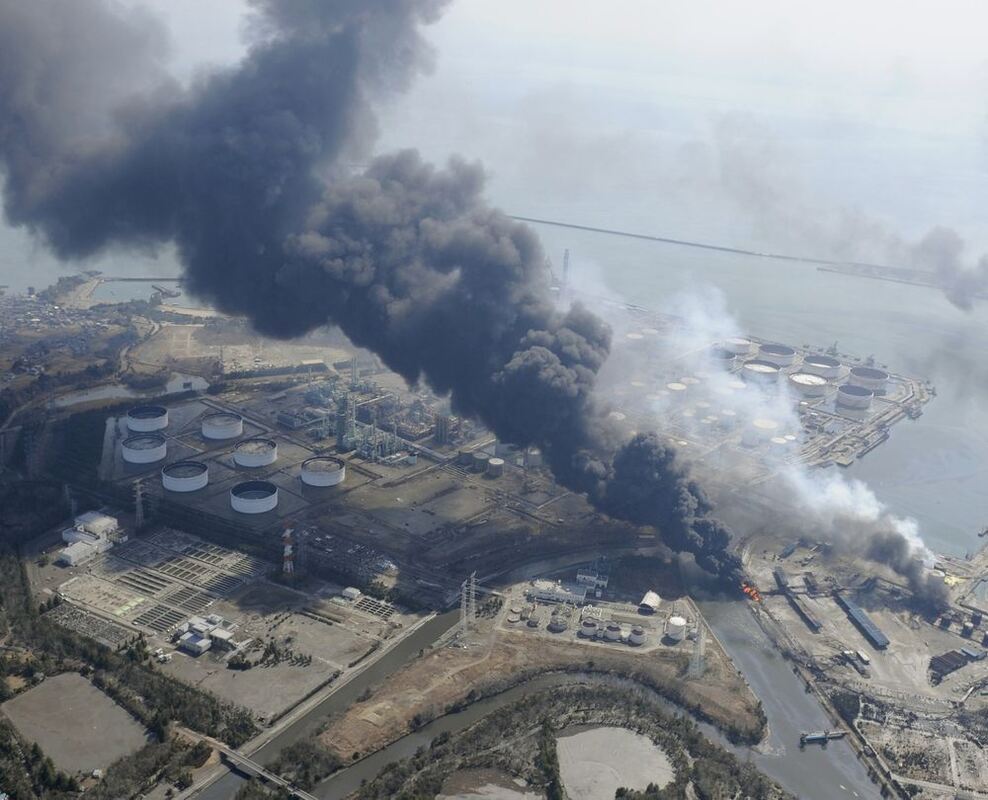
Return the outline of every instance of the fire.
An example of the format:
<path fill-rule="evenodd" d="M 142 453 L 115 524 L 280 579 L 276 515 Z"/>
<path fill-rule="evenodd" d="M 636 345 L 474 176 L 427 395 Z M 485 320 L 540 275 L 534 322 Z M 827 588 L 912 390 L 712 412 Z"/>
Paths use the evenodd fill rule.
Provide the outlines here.
<path fill-rule="evenodd" d="M 762 598 L 760 593 L 755 585 L 744 581 L 741 586 L 742 591 L 748 598 L 754 602 L 761 602 Z"/>

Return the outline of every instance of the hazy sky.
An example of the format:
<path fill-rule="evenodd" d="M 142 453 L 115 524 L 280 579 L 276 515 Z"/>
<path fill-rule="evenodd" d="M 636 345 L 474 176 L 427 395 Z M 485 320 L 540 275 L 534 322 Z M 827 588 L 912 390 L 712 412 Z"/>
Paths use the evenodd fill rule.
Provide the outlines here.
<path fill-rule="evenodd" d="M 428 34 L 436 48 L 436 69 L 404 97 L 381 108 L 381 149 L 415 146 L 437 161 L 454 152 L 482 160 L 491 175 L 489 192 L 494 202 L 516 213 L 557 217 L 734 243 L 831 250 L 853 215 L 853 227 L 916 238 L 935 223 L 954 226 L 978 248 L 988 245 L 988 226 L 981 220 L 986 198 L 988 69 L 983 42 L 988 6 L 973 0 L 794 3 L 783 0 L 696 0 L 690 3 L 658 3 L 634 0 L 613 4 L 559 0 L 457 0 Z M 186 80 L 198 69 L 233 62 L 242 52 L 244 1 L 235 0 L 119 0 L 153 7 L 172 32 L 172 68 Z M 30 253 L 26 237 L 1 231 L 0 269 Z"/>

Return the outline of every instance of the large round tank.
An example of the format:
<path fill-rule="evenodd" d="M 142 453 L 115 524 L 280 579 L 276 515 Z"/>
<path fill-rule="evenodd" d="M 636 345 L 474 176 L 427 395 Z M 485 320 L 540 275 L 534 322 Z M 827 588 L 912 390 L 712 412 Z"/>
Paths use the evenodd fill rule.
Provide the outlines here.
<path fill-rule="evenodd" d="M 859 409 L 866 409 L 870 407 L 874 394 L 873 390 L 851 384 L 845 384 L 838 387 L 837 394 L 837 404 L 846 408 Z"/>
<path fill-rule="evenodd" d="M 778 423 L 773 420 L 765 418 L 755 418 L 745 429 L 742 435 L 742 444 L 751 447 L 755 446 L 767 441 L 772 437 L 776 435 L 779 427 Z"/>
<path fill-rule="evenodd" d="M 278 458 L 278 447 L 275 440 L 264 438 L 249 438 L 237 444 L 233 453 L 233 459 L 236 464 L 242 467 L 255 468 L 273 464 Z"/>
<path fill-rule="evenodd" d="M 487 474 L 491 477 L 499 477 L 503 474 L 505 462 L 502 458 L 493 457 L 487 462 Z"/>
<path fill-rule="evenodd" d="M 620 641 L 622 634 L 620 625 L 612 621 L 606 624 L 604 631 L 604 636 L 607 641 Z"/>
<path fill-rule="evenodd" d="M 852 385 L 858 386 L 876 392 L 883 392 L 886 390 L 889 378 L 888 373 L 883 370 L 871 367 L 863 366 L 858 366 L 851 369 L 847 382 Z"/>
<path fill-rule="evenodd" d="M 820 375 L 828 379 L 833 379 L 837 378 L 841 367 L 841 362 L 836 358 L 826 355 L 808 355 L 803 360 L 801 367 L 802 372 Z"/>
<path fill-rule="evenodd" d="M 579 635 L 588 638 L 592 638 L 597 634 L 598 626 L 596 620 L 588 618 L 582 620 L 578 631 Z"/>
<path fill-rule="evenodd" d="M 202 416 L 201 431 L 204 438 L 216 440 L 221 440 L 239 437 L 243 434 L 243 419 L 241 415 L 230 412 L 213 412 Z"/>
<path fill-rule="evenodd" d="M 167 443 L 164 437 L 155 433 L 147 433 L 143 434 L 137 434 L 124 439 L 121 445 L 121 454 L 124 461 L 133 464 L 146 464 L 156 462 L 165 458 L 167 454 Z"/>
<path fill-rule="evenodd" d="M 157 431 L 166 428 L 168 424 L 168 410 L 164 406 L 152 405 L 136 406 L 128 412 L 126 420 L 127 426 L 130 431 L 136 433 Z"/>
<path fill-rule="evenodd" d="M 469 466 L 472 461 L 472 451 L 468 449 L 462 448 L 457 452 L 457 463 L 464 466 Z"/>
<path fill-rule="evenodd" d="M 768 386 L 777 384 L 780 372 L 778 365 L 772 362 L 761 359 L 753 359 L 744 363 L 742 367 L 741 374 L 744 379 L 752 383 L 763 386 Z"/>
<path fill-rule="evenodd" d="M 677 381 L 675 382 L 671 382 L 666 385 L 666 389 L 669 393 L 670 400 L 677 402 L 682 402 L 687 394 L 688 388 L 686 384 Z"/>
<path fill-rule="evenodd" d="M 206 487 L 208 483 L 208 465 L 202 462 L 188 460 L 175 462 L 162 468 L 161 473 L 163 488 L 169 491 L 178 492 L 192 492 Z"/>
<path fill-rule="evenodd" d="M 730 338 L 723 343 L 723 347 L 736 355 L 746 355 L 751 351 L 752 343 L 750 340 L 743 338 Z"/>
<path fill-rule="evenodd" d="M 684 640 L 687 632 L 687 621 L 682 616 L 673 616 L 668 619 L 666 626 L 665 634 L 667 638 L 674 642 L 680 642 Z"/>
<path fill-rule="evenodd" d="M 259 514 L 274 510 L 278 504 L 278 489 L 276 485 L 268 481 L 257 480 L 243 482 L 233 486 L 230 491 L 231 507 L 238 512 L 248 514 Z"/>
<path fill-rule="evenodd" d="M 486 471 L 489 457 L 486 453 L 475 451 L 472 455 L 472 463 L 471 468 L 473 472 L 482 473 Z"/>
<path fill-rule="evenodd" d="M 786 367 L 791 365 L 794 361 L 796 356 L 796 352 L 793 348 L 786 345 L 778 344 L 766 343 L 759 346 L 759 358 L 764 361 L 774 364 L 779 367 Z"/>
<path fill-rule="evenodd" d="M 797 372 L 789 375 L 788 380 L 789 385 L 797 392 L 803 396 L 810 397 L 818 397 L 825 394 L 828 386 L 828 382 L 826 378 L 821 375 L 805 372 Z"/>
<path fill-rule="evenodd" d="M 736 357 L 735 353 L 728 349 L 723 347 L 713 347 L 710 351 L 710 359 L 713 364 L 720 366 L 726 370 L 730 370 L 734 365 Z"/>
<path fill-rule="evenodd" d="M 646 637 L 645 628 L 638 626 L 632 628 L 628 640 L 629 644 L 637 646 L 643 645 L 646 641 Z"/>
<path fill-rule="evenodd" d="M 300 477 L 304 484 L 315 487 L 328 487 L 340 484 L 346 477 L 345 463 L 339 459 L 327 456 L 316 456 L 306 460 L 301 464 Z"/>

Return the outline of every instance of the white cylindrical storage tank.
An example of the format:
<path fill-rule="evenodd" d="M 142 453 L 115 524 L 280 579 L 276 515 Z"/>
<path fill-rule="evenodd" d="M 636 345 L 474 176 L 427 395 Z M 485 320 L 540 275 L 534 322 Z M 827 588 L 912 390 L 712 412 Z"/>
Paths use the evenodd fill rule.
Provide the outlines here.
<path fill-rule="evenodd" d="M 759 418 L 752 421 L 745 429 L 742 435 L 742 444 L 746 446 L 753 447 L 767 441 L 777 434 L 778 427 L 778 423 L 773 420 L 763 418 Z"/>
<path fill-rule="evenodd" d="M 714 365 L 722 367 L 725 370 L 729 370 L 735 365 L 736 353 L 724 347 L 713 347 L 710 351 L 710 360 Z"/>
<path fill-rule="evenodd" d="M 806 397 L 818 397 L 825 394 L 828 386 L 828 382 L 826 378 L 817 374 L 805 372 L 799 372 L 790 374 L 788 380 L 790 386 L 799 394 Z"/>
<path fill-rule="evenodd" d="M 631 630 L 628 641 L 632 645 L 639 646 L 644 644 L 646 640 L 646 634 L 644 628 L 640 627 L 633 627 Z"/>
<path fill-rule="evenodd" d="M 487 474 L 491 477 L 499 477 L 503 474 L 505 461 L 501 458 L 494 457 L 489 460 L 487 464 Z"/>
<path fill-rule="evenodd" d="M 475 451 L 472 455 L 472 464 L 471 468 L 473 472 L 482 473 L 486 471 L 489 457 L 486 453 Z"/>
<path fill-rule="evenodd" d="M 338 485 L 344 481 L 346 472 L 344 462 L 337 458 L 326 456 L 317 456 L 306 460 L 301 464 L 300 476 L 303 483 L 309 486 L 318 487 L 328 487 Z"/>
<path fill-rule="evenodd" d="M 604 636 L 607 641 L 620 641 L 622 634 L 620 625 L 612 621 L 606 624 L 604 632 Z"/>
<path fill-rule="evenodd" d="M 167 443 L 164 437 L 155 433 L 147 433 L 134 435 L 124 439 L 121 445 L 121 453 L 124 461 L 133 464 L 146 464 L 156 462 L 165 458 L 167 454 Z"/>
<path fill-rule="evenodd" d="M 849 384 L 868 389 L 875 393 L 882 392 L 886 390 L 889 378 L 888 373 L 883 370 L 871 367 L 864 366 L 852 367 L 847 380 Z"/>
<path fill-rule="evenodd" d="M 540 467 L 543 463 L 543 459 L 541 450 L 537 448 L 531 448 L 526 451 L 524 460 L 526 467 Z"/>
<path fill-rule="evenodd" d="M 264 438 L 249 438 L 237 444 L 233 453 L 233 460 L 238 466 L 252 468 L 266 466 L 274 463 L 278 457 L 278 447 L 275 440 Z"/>
<path fill-rule="evenodd" d="M 669 399 L 674 402 L 678 403 L 683 401 L 687 394 L 688 388 L 686 384 L 676 381 L 678 382 L 671 382 L 666 385 L 666 389 L 669 393 Z"/>
<path fill-rule="evenodd" d="M 232 487 L 230 491 L 231 506 L 234 511 L 247 514 L 259 514 L 274 510 L 278 504 L 278 487 L 269 481 L 257 480 L 239 483 Z"/>
<path fill-rule="evenodd" d="M 838 387 L 837 394 L 837 404 L 846 408 L 859 409 L 866 409 L 870 407 L 874 394 L 873 390 L 851 384 L 845 384 Z"/>
<path fill-rule="evenodd" d="M 729 338 L 723 344 L 723 348 L 736 355 L 746 355 L 751 352 L 752 344 L 750 340 L 743 338 Z"/>
<path fill-rule="evenodd" d="M 201 430 L 204 438 L 216 440 L 221 440 L 239 437 L 243 434 L 243 416 L 230 412 L 213 412 L 203 416 L 201 424 Z"/>
<path fill-rule="evenodd" d="M 163 488 L 169 491 L 178 492 L 192 492 L 206 487 L 208 483 L 208 466 L 204 462 L 191 461 L 179 461 L 162 468 L 161 473 Z"/>
<path fill-rule="evenodd" d="M 830 380 L 837 378 L 841 367 L 841 362 L 836 358 L 826 355 L 808 355 L 803 360 L 801 367 L 802 372 L 820 375 Z"/>
<path fill-rule="evenodd" d="M 759 349 L 759 358 L 780 367 L 786 367 L 792 365 L 796 357 L 796 352 L 793 348 L 786 345 L 767 343 L 761 345 Z"/>
<path fill-rule="evenodd" d="M 684 640 L 687 632 L 687 620 L 681 616 L 672 616 L 667 621 L 665 634 L 667 638 L 674 642 L 680 642 Z"/>
<path fill-rule="evenodd" d="M 780 372 L 778 367 L 775 363 L 760 359 L 753 359 L 744 363 L 741 370 L 741 375 L 745 380 L 760 386 L 768 386 L 777 385 Z"/>
<path fill-rule="evenodd" d="M 164 406 L 152 405 L 145 405 L 132 408 L 127 415 L 126 422 L 129 430 L 136 433 L 157 431 L 166 428 L 168 424 L 168 410 Z"/>

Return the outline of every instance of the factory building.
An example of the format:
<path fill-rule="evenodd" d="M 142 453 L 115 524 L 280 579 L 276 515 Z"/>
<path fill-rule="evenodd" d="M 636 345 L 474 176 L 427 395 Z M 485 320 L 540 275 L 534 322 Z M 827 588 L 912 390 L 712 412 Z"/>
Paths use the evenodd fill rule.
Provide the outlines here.
<path fill-rule="evenodd" d="M 110 550 L 115 542 L 109 538 L 113 534 L 119 534 L 119 523 L 116 518 L 97 512 L 87 512 L 76 517 L 74 526 L 62 531 L 62 539 L 68 546 L 60 551 L 56 561 L 63 566 L 74 567 L 85 563 L 97 555 Z"/>
<path fill-rule="evenodd" d="M 653 614 L 657 612 L 661 603 L 661 598 L 655 591 L 648 590 L 642 598 L 639 604 L 639 612 L 643 614 Z"/>
<path fill-rule="evenodd" d="M 223 618 L 215 614 L 211 614 L 207 617 L 192 616 L 177 629 L 179 648 L 195 656 L 201 655 L 214 647 L 218 649 L 233 649 L 237 646 L 233 639 L 233 633 L 225 627 L 226 623 Z"/>
<path fill-rule="evenodd" d="M 852 622 L 874 647 L 881 650 L 887 648 L 890 642 L 886 636 L 875 624 L 863 609 L 843 594 L 839 592 L 835 594 L 835 599 L 839 606 L 845 611 Z"/>
<path fill-rule="evenodd" d="M 586 601 L 588 587 L 584 585 L 565 583 L 561 581 L 535 580 L 528 594 L 532 600 L 547 603 L 566 603 L 576 605 L 583 605 Z"/>

